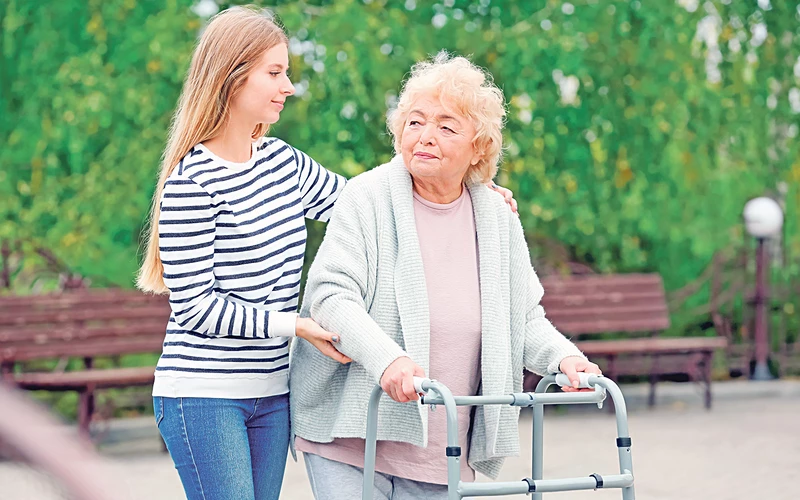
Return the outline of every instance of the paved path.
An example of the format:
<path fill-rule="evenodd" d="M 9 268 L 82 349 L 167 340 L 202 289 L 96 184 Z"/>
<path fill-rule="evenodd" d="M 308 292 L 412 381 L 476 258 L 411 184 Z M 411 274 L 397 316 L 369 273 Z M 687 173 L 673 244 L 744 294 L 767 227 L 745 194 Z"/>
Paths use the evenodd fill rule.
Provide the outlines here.
<path fill-rule="evenodd" d="M 710 413 L 702 409 L 700 396 L 691 385 L 666 385 L 660 392 L 660 404 L 654 412 L 642 407 L 644 387 L 622 388 L 631 407 L 629 421 L 632 439 L 637 498 L 647 500 L 731 500 L 752 497 L 774 500 L 800 499 L 800 381 L 783 381 L 776 383 L 720 383 L 715 386 L 715 407 Z M 588 409 L 563 414 L 550 413 L 545 420 L 545 477 L 554 478 L 616 472 L 615 424 L 612 415 Z M 159 445 L 154 428 L 148 418 L 115 422 L 102 451 L 112 459 L 113 467 L 122 478 L 131 499 L 160 500 L 184 498 L 177 476 L 168 457 L 158 452 Z M 17 500 L 59 498 L 31 476 L 30 469 L 4 462 L 0 464 L 0 500 Z M 302 461 L 288 465 L 281 500 L 312 500 Z M 525 456 L 507 461 L 501 480 L 516 480 L 529 475 L 530 417 L 524 416 L 520 428 Z M 544 495 L 552 499 L 620 499 L 619 491 L 575 492 Z M 528 497 L 522 495 L 496 498 L 520 499 Z"/>

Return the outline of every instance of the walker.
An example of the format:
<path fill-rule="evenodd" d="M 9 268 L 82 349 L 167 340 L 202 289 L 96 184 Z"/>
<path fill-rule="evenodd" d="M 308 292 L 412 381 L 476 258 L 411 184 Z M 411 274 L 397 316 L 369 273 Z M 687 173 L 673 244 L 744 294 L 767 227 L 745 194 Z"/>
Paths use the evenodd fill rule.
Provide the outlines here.
<path fill-rule="evenodd" d="M 449 500 L 459 500 L 464 497 L 481 496 L 500 496 L 516 494 L 532 494 L 533 500 L 542 500 L 542 493 L 570 491 L 621 488 L 623 500 L 635 500 L 630 438 L 628 433 L 627 414 L 624 399 L 618 386 L 610 379 L 592 374 L 580 373 L 580 388 L 594 388 L 594 392 L 562 393 L 544 393 L 550 385 L 571 386 L 565 374 L 548 375 L 540 381 L 534 393 L 517 393 L 500 396 L 453 396 L 448 388 L 442 384 L 426 378 L 414 378 L 415 388 L 418 393 L 434 393 L 421 396 L 421 404 L 444 405 L 447 419 L 447 446 L 445 453 L 448 463 L 448 486 Z M 460 461 L 461 449 L 458 442 L 457 406 L 491 405 L 495 404 L 528 407 L 533 407 L 532 476 L 519 481 L 486 483 L 460 481 Z M 596 404 L 600 409 L 606 397 L 606 392 L 610 393 L 614 404 L 618 436 L 616 440 L 621 473 L 606 475 L 594 474 L 584 477 L 553 479 L 543 479 L 543 427 L 544 405 L 561 404 Z M 383 391 L 378 385 L 372 392 L 368 410 L 362 500 L 371 500 L 374 487 L 378 407 Z"/>

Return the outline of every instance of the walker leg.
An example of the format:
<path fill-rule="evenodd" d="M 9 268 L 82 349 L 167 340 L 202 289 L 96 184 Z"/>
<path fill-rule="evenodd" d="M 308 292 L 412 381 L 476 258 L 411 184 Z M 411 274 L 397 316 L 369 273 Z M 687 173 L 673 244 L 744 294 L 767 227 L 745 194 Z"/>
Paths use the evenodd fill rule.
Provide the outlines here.
<path fill-rule="evenodd" d="M 362 500 L 373 500 L 377 437 L 378 404 L 383 393 L 379 385 L 373 389 L 370 400 L 367 418 L 367 426 L 365 440 L 366 443 L 365 450 L 363 475 L 362 496 Z"/>
<path fill-rule="evenodd" d="M 538 404 L 533 406 L 532 453 L 532 478 L 534 481 L 543 479 L 543 429 L 544 405 Z M 542 393 L 546 391 L 551 382 L 542 379 L 537 386 L 535 392 Z M 532 500 L 542 500 L 542 493 L 534 493 L 532 495 Z"/>

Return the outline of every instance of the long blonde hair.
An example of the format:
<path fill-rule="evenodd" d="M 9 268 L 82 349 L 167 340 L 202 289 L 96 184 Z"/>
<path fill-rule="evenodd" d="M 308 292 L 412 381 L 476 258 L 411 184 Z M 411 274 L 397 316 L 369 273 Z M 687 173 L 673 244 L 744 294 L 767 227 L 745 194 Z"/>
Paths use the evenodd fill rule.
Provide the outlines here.
<path fill-rule="evenodd" d="M 232 98 L 239 92 L 252 69 L 258 62 L 263 53 L 281 43 L 288 44 L 287 35 L 271 18 L 267 12 L 250 7 L 236 6 L 219 13 L 207 25 L 193 54 L 190 66 L 171 125 L 166 146 L 162 158 L 159 178 L 153 198 L 146 252 L 137 280 L 137 286 L 144 291 L 159 293 L 168 292 L 163 280 L 164 269 L 160 258 L 159 247 L 158 221 L 160 216 L 160 203 L 165 182 L 182 158 L 197 144 L 217 136 L 223 131 L 227 123 Z M 268 132 L 268 124 L 259 124 L 251 135 L 255 140 Z"/>

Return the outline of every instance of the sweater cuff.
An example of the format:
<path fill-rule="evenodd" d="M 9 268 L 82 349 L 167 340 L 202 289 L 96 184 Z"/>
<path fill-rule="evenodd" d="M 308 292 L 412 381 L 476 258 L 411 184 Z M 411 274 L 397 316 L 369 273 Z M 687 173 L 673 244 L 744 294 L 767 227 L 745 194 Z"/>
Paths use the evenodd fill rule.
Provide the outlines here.
<path fill-rule="evenodd" d="M 373 345 L 374 349 L 368 359 L 364 359 L 362 364 L 367 371 L 375 377 L 376 382 L 379 383 L 385 371 L 393 362 L 402 357 L 410 357 L 402 348 L 393 341 L 389 341 L 392 345 Z"/>
<path fill-rule="evenodd" d="M 284 337 L 292 337 L 296 336 L 296 322 L 298 315 L 297 313 L 291 312 L 270 311 L 269 314 L 267 335 L 269 338 Z"/>

